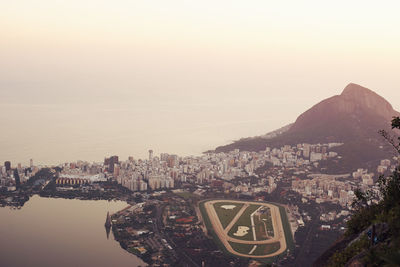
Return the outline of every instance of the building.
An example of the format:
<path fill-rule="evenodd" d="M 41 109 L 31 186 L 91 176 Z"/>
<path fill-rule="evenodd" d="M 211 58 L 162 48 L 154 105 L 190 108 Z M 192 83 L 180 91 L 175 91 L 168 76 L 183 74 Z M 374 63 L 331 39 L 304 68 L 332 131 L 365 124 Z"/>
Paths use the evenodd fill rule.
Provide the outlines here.
<path fill-rule="evenodd" d="M 172 168 L 172 167 L 176 166 L 178 159 L 177 155 L 169 155 L 167 159 L 167 161 L 168 167 Z"/>
<path fill-rule="evenodd" d="M 6 169 L 6 172 L 10 170 L 11 170 L 11 162 L 10 161 L 6 161 L 5 160 L 4 165 Z"/>
<path fill-rule="evenodd" d="M 76 178 L 57 178 L 56 180 L 56 184 L 59 185 L 81 185 L 90 183 L 90 180 L 86 179 Z"/>
<path fill-rule="evenodd" d="M 310 159 L 311 162 L 321 161 L 322 159 L 322 155 L 321 153 L 311 152 Z"/>
<path fill-rule="evenodd" d="M 303 144 L 303 157 L 305 158 L 309 158 L 310 156 L 310 152 L 311 148 L 310 144 Z"/>
<path fill-rule="evenodd" d="M 373 175 L 375 174 L 371 173 L 369 174 L 363 174 L 362 177 L 362 183 L 366 185 L 373 185 Z"/>
<path fill-rule="evenodd" d="M 17 169 L 14 169 L 14 176 L 17 190 L 19 188 L 21 184 L 21 180 Z"/>
<path fill-rule="evenodd" d="M 147 191 L 147 183 L 142 180 L 140 180 L 140 191 Z"/>
<path fill-rule="evenodd" d="M 118 156 L 112 156 L 109 158 L 105 158 L 104 163 L 104 164 L 106 167 L 108 172 L 110 173 L 114 173 L 114 167 L 116 163 L 117 165 L 119 161 Z"/>

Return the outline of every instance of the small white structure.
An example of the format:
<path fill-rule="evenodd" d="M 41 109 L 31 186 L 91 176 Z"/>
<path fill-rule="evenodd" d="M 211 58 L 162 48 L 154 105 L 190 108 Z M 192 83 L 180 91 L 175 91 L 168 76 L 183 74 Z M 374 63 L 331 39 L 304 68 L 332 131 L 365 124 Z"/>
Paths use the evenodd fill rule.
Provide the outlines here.
<path fill-rule="evenodd" d="M 237 232 L 233 234 L 235 236 L 242 237 L 248 234 L 248 232 L 250 229 L 249 227 L 245 226 L 239 226 Z"/>
<path fill-rule="evenodd" d="M 233 205 L 224 205 L 220 207 L 227 210 L 232 210 L 237 206 Z"/>

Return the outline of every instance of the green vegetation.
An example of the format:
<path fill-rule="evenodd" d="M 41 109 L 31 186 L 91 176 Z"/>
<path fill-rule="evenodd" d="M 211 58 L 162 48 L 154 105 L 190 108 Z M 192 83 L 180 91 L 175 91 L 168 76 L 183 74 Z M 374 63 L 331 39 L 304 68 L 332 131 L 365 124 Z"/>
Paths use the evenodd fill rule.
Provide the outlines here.
<path fill-rule="evenodd" d="M 228 242 L 231 246 L 236 252 L 244 254 L 248 254 L 253 250 L 254 246 L 258 246 L 256 248 L 251 255 L 258 256 L 267 256 L 279 250 L 280 248 L 280 243 L 278 242 L 273 243 L 269 244 L 258 245 L 246 244 L 237 243 L 233 242 Z"/>
<path fill-rule="evenodd" d="M 348 261 L 353 257 L 361 252 L 368 247 L 369 242 L 366 236 L 363 236 L 362 238 L 356 241 L 350 245 L 345 249 L 343 251 L 337 252 L 331 257 L 326 267 L 345 266 Z"/>
<path fill-rule="evenodd" d="M 252 254 L 253 255 L 258 256 L 269 255 L 279 250 L 280 248 L 280 244 L 279 242 L 275 242 L 275 243 L 259 245 L 257 245 L 257 247 Z"/>
<path fill-rule="evenodd" d="M 260 207 L 260 205 L 257 205 L 253 204 L 248 207 L 247 208 L 235 223 L 230 230 L 229 229 L 228 235 L 234 238 L 242 240 L 246 240 L 250 241 L 254 240 L 250 217 L 250 215 Z M 239 226 L 244 226 L 249 227 L 248 233 L 242 237 L 233 235 L 237 232 Z"/>
<path fill-rule="evenodd" d="M 256 245 L 257 247 L 256 248 L 251 255 L 258 256 L 267 256 L 279 250 L 280 248 L 280 244 L 279 242 L 275 242 L 275 243 L 259 245 Z M 244 244 L 232 242 L 228 242 L 234 250 L 239 253 L 245 254 L 249 254 L 254 247 L 255 245 L 249 244 Z"/>
<path fill-rule="evenodd" d="M 254 221 L 256 233 L 257 240 L 265 240 L 270 238 L 273 237 L 274 233 L 272 222 L 271 212 L 269 208 L 265 207 L 260 210 L 260 213 L 256 214 L 254 217 Z"/>
<path fill-rule="evenodd" d="M 257 240 L 264 240 L 268 239 L 268 235 L 266 230 L 266 226 L 262 220 L 261 216 L 254 215 L 254 222 L 255 226 L 256 236 Z"/>
<path fill-rule="evenodd" d="M 135 247 L 131 247 L 127 249 L 129 250 L 128 251 L 136 255 L 140 255 L 139 249 L 138 251 Z"/>
<path fill-rule="evenodd" d="M 243 206 L 244 205 L 239 203 L 225 202 L 218 202 L 213 205 L 215 210 L 222 225 L 224 229 L 225 229 L 239 211 Z M 235 208 L 231 209 L 232 210 L 221 208 L 225 205 L 232 205 L 236 206 Z"/>
<path fill-rule="evenodd" d="M 400 246 L 400 166 L 398 166 L 389 177 L 381 176 L 378 181 L 379 187 L 379 192 L 378 196 L 373 190 L 363 192 L 360 190 L 356 191 L 356 199 L 353 204 L 355 211 L 352 217 L 348 222 L 348 229 L 345 235 L 351 239 L 358 237 L 357 241 L 350 244 L 344 249 L 333 254 L 328 261 L 328 266 L 340 266 L 348 263 L 349 260 L 355 258 L 359 261 L 367 266 L 400 266 L 399 248 Z M 393 147 L 397 152 L 400 158 L 400 137 L 393 137 L 383 129 L 380 133 Z M 397 117 L 392 120 L 392 129 L 400 129 L 400 118 Z M 377 198 L 381 199 L 377 204 L 371 201 Z"/>
<path fill-rule="evenodd" d="M 233 249 L 234 250 L 239 253 L 246 254 L 247 254 L 253 249 L 254 245 L 250 244 L 244 244 L 232 242 L 229 242 L 229 243 Z"/>
<path fill-rule="evenodd" d="M 195 198 L 199 197 L 194 194 L 188 191 L 184 191 L 182 192 L 175 192 L 175 194 L 185 199 L 186 200 Z"/>
<path fill-rule="evenodd" d="M 276 205 L 279 206 L 279 209 L 281 217 L 283 229 L 285 234 L 285 238 L 287 246 L 287 250 L 293 250 L 294 248 L 294 244 L 292 232 L 287 215 L 287 214 L 284 207 L 282 206 Z"/>

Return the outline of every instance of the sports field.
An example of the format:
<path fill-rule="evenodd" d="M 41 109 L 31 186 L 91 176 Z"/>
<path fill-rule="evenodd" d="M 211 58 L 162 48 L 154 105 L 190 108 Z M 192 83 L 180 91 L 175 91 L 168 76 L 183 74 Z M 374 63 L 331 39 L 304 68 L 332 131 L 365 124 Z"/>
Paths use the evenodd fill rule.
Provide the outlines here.
<path fill-rule="evenodd" d="M 281 214 L 278 206 L 268 203 L 255 202 L 231 200 L 210 200 L 202 203 L 204 207 L 203 215 L 209 223 L 208 227 L 212 227 L 213 233 L 215 233 L 218 239 L 229 253 L 242 257 L 261 258 L 268 258 L 277 256 L 287 250 L 287 243 L 285 235 L 285 231 L 283 228 Z"/>
<path fill-rule="evenodd" d="M 239 210 L 242 208 L 243 204 L 238 204 L 232 205 L 232 203 L 230 202 L 219 202 L 214 204 L 214 208 L 223 227 L 225 229 L 232 220 Z"/>

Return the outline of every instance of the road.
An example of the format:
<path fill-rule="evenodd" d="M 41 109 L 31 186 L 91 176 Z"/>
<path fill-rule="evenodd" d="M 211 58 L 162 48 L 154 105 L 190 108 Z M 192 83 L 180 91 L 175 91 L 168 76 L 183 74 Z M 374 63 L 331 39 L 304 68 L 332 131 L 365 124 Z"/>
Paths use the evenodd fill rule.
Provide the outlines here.
<path fill-rule="evenodd" d="M 319 212 L 317 216 L 313 219 L 311 225 L 310 225 L 305 239 L 301 246 L 300 245 L 299 251 L 297 255 L 296 260 L 299 259 L 306 257 L 305 253 L 306 254 L 308 254 L 309 249 L 311 245 L 311 243 L 315 229 L 319 228 L 318 227 L 319 219 L 318 221 L 319 216 L 323 213 L 320 207 L 317 207 Z M 300 265 L 295 265 L 298 266 Z"/>

